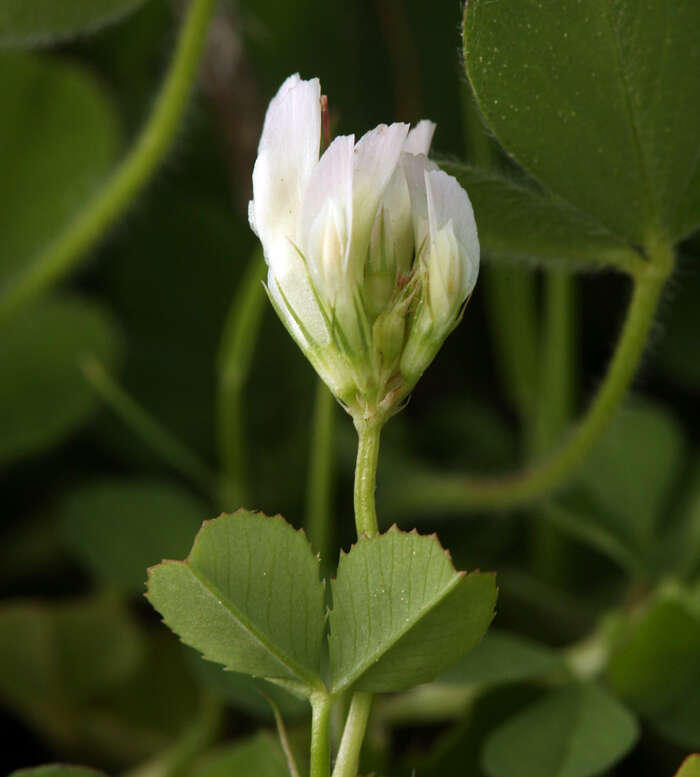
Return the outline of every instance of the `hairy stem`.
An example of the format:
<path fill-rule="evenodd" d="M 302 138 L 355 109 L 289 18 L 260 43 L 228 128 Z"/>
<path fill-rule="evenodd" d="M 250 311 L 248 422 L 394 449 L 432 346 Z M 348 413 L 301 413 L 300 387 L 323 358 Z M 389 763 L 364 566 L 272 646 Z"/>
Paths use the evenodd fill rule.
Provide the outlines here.
<path fill-rule="evenodd" d="M 378 533 L 378 526 L 375 502 L 376 476 L 378 461 L 381 427 L 381 423 L 356 420 L 355 424 L 358 435 L 358 448 L 356 462 L 354 486 L 354 501 L 355 519 L 358 538 L 364 535 L 371 537 Z"/>
<path fill-rule="evenodd" d="M 668 246 L 661 245 L 654 248 L 652 259 L 634 277 L 634 288 L 624 324 L 613 356 L 604 379 L 587 412 L 564 444 L 526 469 L 513 475 L 480 478 L 434 474 L 418 474 L 393 494 L 392 509 L 399 511 L 421 511 L 427 508 L 456 512 L 471 508 L 492 509 L 511 507 L 541 498 L 564 484 L 591 451 L 627 392 L 641 360 L 663 289 L 673 264 L 672 252 Z"/>
<path fill-rule="evenodd" d="M 125 210 L 147 182 L 165 155 L 176 133 L 196 77 L 206 37 L 206 31 L 217 0 L 192 0 L 184 20 L 170 67 L 150 117 L 132 148 L 105 184 L 66 228 L 42 253 L 7 285 L 0 301 L 0 325 L 31 300 L 73 270 L 85 253 L 94 246 Z"/>

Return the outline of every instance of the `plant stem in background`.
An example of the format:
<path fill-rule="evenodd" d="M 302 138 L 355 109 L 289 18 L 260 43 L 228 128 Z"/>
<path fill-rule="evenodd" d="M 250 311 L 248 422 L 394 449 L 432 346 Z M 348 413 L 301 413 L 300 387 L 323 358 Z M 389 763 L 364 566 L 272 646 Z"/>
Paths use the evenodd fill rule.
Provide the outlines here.
<path fill-rule="evenodd" d="M 532 444 L 532 453 L 537 456 L 549 450 L 563 434 L 572 416 L 575 378 L 574 371 L 574 277 L 570 272 L 549 267 L 544 273 L 544 318 L 541 329 L 539 376 L 536 393 L 537 397 Z"/>
<path fill-rule="evenodd" d="M 517 412 L 524 430 L 525 439 L 530 440 L 537 394 L 538 333 L 537 310 L 537 275 L 531 268 L 502 264 L 487 264 L 484 268 L 485 298 L 494 353 L 503 386 L 510 402 Z"/>
<path fill-rule="evenodd" d="M 372 695 L 368 693 L 356 692 L 352 699 L 332 777 L 356 777 L 358 769 L 362 743 L 364 739 L 372 703 Z"/>
<path fill-rule="evenodd" d="M 193 761 L 216 740 L 222 722 L 223 712 L 220 703 L 209 697 L 204 697 L 200 711 L 193 723 L 180 735 L 175 744 L 146 762 L 125 773 L 122 777 L 186 777 L 190 772 Z"/>
<path fill-rule="evenodd" d="M 131 398 L 108 374 L 96 359 L 89 357 L 81 365 L 87 380 L 100 397 L 126 425 L 130 428 L 153 450 L 174 469 L 201 488 L 208 497 L 213 497 L 216 492 L 216 476 L 194 453 Z"/>
<path fill-rule="evenodd" d="M 591 451 L 627 392 L 641 360 L 662 292 L 673 265 L 673 254 L 669 246 L 659 245 L 650 250 L 651 259 L 634 278 L 633 292 L 619 340 L 604 379 L 590 407 L 567 441 L 551 454 L 522 471 L 513 475 L 476 478 L 456 475 L 416 474 L 393 495 L 392 508 L 403 513 L 424 510 L 460 511 L 477 508 L 507 508 L 536 500 L 561 487 Z"/>
<path fill-rule="evenodd" d="M 262 322 L 266 301 L 262 285 L 266 275 L 266 267 L 261 250 L 257 249 L 254 253 L 239 285 L 229 311 L 222 335 L 218 361 L 218 416 L 217 431 L 222 474 L 220 487 L 222 506 L 225 510 L 233 510 L 246 503 L 247 495 L 247 455 L 243 419 L 243 390 L 249 374 L 254 350 Z"/>
<path fill-rule="evenodd" d="M 320 554 L 322 562 L 326 567 L 330 561 L 332 534 L 332 500 L 334 464 L 333 459 L 333 443 L 336 412 L 336 401 L 320 377 L 317 381 L 312 427 L 311 448 L 307 495 L 307 501 L 305 529 L 315 552 Z"/>
<path fill-rule="evenodd" d="M 30 264 L 13 280 L 8 283 L 0 300 L 0 325 L 35 297 L 49 288 L 74 269 L 86 252 L 93 248 L 128 207 L 153 174 L 167 152 L 178 129 L 198 71 L 208 25 L 217 0 L 192 0 L 184 20 L 170 67 L 150 117 L 137 140 L 122 162 L 102 188 L 85 206 L 72 223 Z"/>
<path fill-rule="evenodd" d="M 530 452 L 532 457 L 542 456 L 563 437 L 572 417 L 574 402 L 575 366 L 574 303 L 575 277 L 565 269 L 548 268 L 543 272 L 544 290 L 544 309 L 539 348 L 539 373 L 530 439 Z M 565 581 L 569 569 L 568 546 L 561 531 L 553 522 L 541 520 L 541 512 L 531 523 L 531 551 L 533 568 L 541 579 Z"/>

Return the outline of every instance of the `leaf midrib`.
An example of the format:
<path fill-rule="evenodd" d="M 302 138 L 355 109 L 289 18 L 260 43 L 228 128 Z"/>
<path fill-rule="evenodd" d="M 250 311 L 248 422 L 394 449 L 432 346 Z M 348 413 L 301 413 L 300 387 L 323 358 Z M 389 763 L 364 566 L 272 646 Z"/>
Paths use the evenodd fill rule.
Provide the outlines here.
<path fill-rule="evenodd" d="M 319 686 L 321 682 L 320 677 L 311 670 L 286 654 L 260 630 L 250 620 L 223 592 L 205 576 L 187 562 L 176 562 L 184 565 L 198 582 L 217 600 L 233 619 L 239 625 L 282 666 L 291 672 L 296 680 L 300 681 L 310 689 Z"/>
<path fill-rule="evenodd" d="M 360 679 L 371 667 L 375 665 L 392 649 L 400 642 L 402 638 L 420 622 L 423 618 L 440 604 L 467 576 L 463 573 L 453 572 L 454 576 L 448 585 L 443 588 L 436 599 L 427 606 L 420 608 L 414 617 L 407 620 L 405 625 L 397 632 L 390 645 L 386 646 L 382 645 L 372 652 L 366 660 L 357 665 L 356 671 L 348 673 L 338 683 L 331 682 L 333 695 L 342 692 Z"/>

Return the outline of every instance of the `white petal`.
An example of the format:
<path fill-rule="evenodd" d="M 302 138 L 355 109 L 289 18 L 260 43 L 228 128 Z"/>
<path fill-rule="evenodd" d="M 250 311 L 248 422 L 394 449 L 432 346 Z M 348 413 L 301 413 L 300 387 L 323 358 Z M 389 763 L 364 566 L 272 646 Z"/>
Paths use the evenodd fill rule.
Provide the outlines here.
<path fill-rule="evenodd" d="M 320 86 L 318 79 L 303 81 L 296 74 L 287 79 L 269 105 L 266 115 L 253 174 L 254 205 L 251 211 L 254 215 L 255 230 L 263 243 L 279 240 L 283 236 L 296 240 L 295 228 L 302 195 L 312 170 L 318 159 L 321 127 Z"/>
<path fill-rule="evenodd" d="M 259 237 L 259 234 L 255 222 L 255 208 L 254 201 L 250 200 L 248 204 L 248 214 L 249 224 L 251 228 L 255 235 Z"/>
<path fill-rule="evenodd" d="M 385 223 L 389 225 L 390 232 L 392 236 L 394 253 L 399 271 L 404 275 L 408 273 L 412 264 L 414 243 L 411 210 L 411 203 L 405 176 L 401 167 L 397 166 L 387 187 L 381 205 L 384 215 Z M 378 214 L 373 229 L 377 228 Z"/>
<path fill-rule="evenodd" d="M 325 322 L 313 292 L 303 261 L 294 247 L 289 243 L 280 243 L 274 248 L 278 255 L 276 261 L 272 262 L 266 257 L 270 266 L 268 274 L 268 288 L 275 301 L 278 310 L 285 320 L 287 327 L 301 347 L 305 348 L 315 344 L 323 346 L 327 344 L 330 339 Z M 282 269 L 280 273 L 273 271 L 273 264 Z M 278 256 L 285 251 L 287 256 Z M 301 327 L 297 320 L 301 321 Z"/>
<path fill-rule="evenodd" d="M 408 124 L 395 123 L 389 126 L 380 125 L 363 136 L 355 146 L 353 158 L 353 201 L 354 205 L 350 254 L 348 258 L 351 265 L 349 269 L 350 276 L 360 282 L 362 275 L 372 227 L 386 188 L 397 166 L 408 131 Z"/>
<path fill-rule="evenodd" d="M 310 273 L 316 286 L 326 294 L 328 303 L 332 304 L 338 287 L 344 284 L 349 241 L 353 220 L 353 159 L 354 135 L 336 137 L 323 155 L 310 176 L 303 199 L 299 224 L 300 247 L 306 258 Z M 339 254 L 336 260 L 328 254 L 332 243 Z"/>
<path fill-rule="evenodd" d="M 401 157 L 401 166 L 406 179 L 411 205 L 415 245 L 417 250 L 421 247 L 427 237 L 429 229 L 425 173 L 430 170 L 438 170 L 437 166 L 424 155 L 416 155 L 404 153 Z"/>
<path fill-rule="evenodd" d="M 433 136 L 437 126 L 434 122 L 427 120 L 422 120 L 409 132 L 402 151 L 413 154 L 423 154 L 427 156 L 431 145 Z"/>
<path fill-rule="evenodd" d="M 384 212 L 384 218 L 390 226 L 394 241 L 394 250 L 399 271 L 405 275 L 410 271 L 413 259 L 414 244 L 413 223 L 411 213 L 411 202 L 405 175 L 401 165 L 397 165 L 386 189 L 381 206 Z M 403 145 L 403 152 L 418 154 L 427 154 L 436 126 L 432 121 L 422 120 L 409 133 Z"/>
<path fill-rule="evenodd" d="M 451 225 L 459 249 L 462 262 L 462 291 L 464 298 L 473 290 L 478 275 L 480 252 L 477 230 L 472 207 L 468 195 L 455 178 L 440 170 L 425 170 L 425 180 L 429 227 L 431 238 L 438 235 L 446 226 Z"/>

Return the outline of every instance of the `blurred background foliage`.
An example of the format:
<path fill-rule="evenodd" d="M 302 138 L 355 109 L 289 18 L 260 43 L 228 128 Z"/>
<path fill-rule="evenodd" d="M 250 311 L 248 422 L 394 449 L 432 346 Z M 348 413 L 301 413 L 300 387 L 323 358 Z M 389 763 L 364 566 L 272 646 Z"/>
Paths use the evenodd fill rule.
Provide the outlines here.
<path fill-rule="evenodd" d="M 260 258 L 246 218 L 251 172 L 265 105 L 290 72 L 321 78 L 335 133 L 361 133 L 384 121 L 436 120 L 435 156 L 513 173 L 514 166 L 482 125 L 461 65 L 460 3 L 413 0 L 297 0 L 223 0 L 214 16 L 199 83 L 164 165 L 126 214 L 72 276 L 4 322 L 0 340 L 0 481 L 3 499 L 0 551 L 0 697 L 6 771 L 63 759 L 126 775 L 285 775 L 269 705 L 255 681 L 223 672 L 180 646 L 142 599 L 145 568 L 164 557 L 183 558 L 201 521 L 241 504 L 304 524 L 316 378 L 262 297 L 247 312 L 252 340 L 246 348 L 223 334 L 241 311 L 245 282 L 259 288 Z M 439 534 L 460 567 L 499 570 L 500 595 L 496 625 L 486 642 L 439 682 L 378 703 L 362 769 L 388 775 L 499 777 L 671 776 L 686 753 L 700 747 L 700 353 L 700 240 L 691 234 L 678 247 L 678 258 L 636 386 L 588 461 L 557 498 L 522 509 L 496 512 L 414 509 L 399 500 L 402 485 L 419 472 L 500 472 L 551 447 L 585 406 L 604 373 L 627 302 L 627 283 L 611 271 L 582 275 L 493 259 L 504 239 L 498 215 L 484 214 L 486 266 L 465 317 L 417 388 L 408 407 L 386 429 L 379 475 L 380 518 Z M 60 232 L 125 154 L 148 114 L 171 55 L 184 4 L 167 0 L 81 2 L 35 2 L 37 23 L 29 23 L 21 0 L 0 1 L 0 292 Z M 578 240 L 575 223 L 558 233 L 549 229 L 546 207 L 513 188 L 507 201 L 510 228 L 532 236 L 522 255 L 553 259 Z M 347 547 L 353 538 L 351 487 L 355 440 L 350 421 L 337 408 L 333 449 L 333 546 Z M 288 723 L 293 747 L 304 747 L 306 707 L 267 687 Z M 242 402 L 242 448 L 231 452 L 220 438 L 227 396 Z M 229 347 L 242 361 L 222 394 Z M 552 320 L 547 302 L 556 283 L 563 313 Z M 214 474 L 220 457 L 233 463 L 223 485 Z M 557 389 L 550 399 L 542 375 L 555 369 Z M 561 347 L 547 348 L 554 330 Z M 542 355 L 559 353 L 554 367 Z"/>

